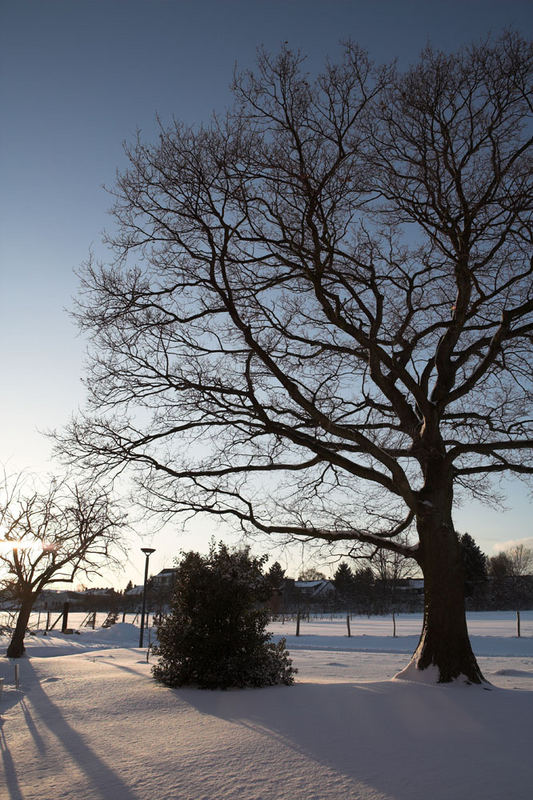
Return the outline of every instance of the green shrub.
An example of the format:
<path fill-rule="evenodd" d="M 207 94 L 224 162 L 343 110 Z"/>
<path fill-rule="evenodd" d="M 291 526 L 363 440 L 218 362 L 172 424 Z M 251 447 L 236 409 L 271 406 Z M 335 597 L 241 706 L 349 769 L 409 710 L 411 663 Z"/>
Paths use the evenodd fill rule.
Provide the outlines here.
<path fill-rule="evenodd" d="M 153 651 L 160 659 L 151 671 L 157 680 L 169 686 L 196 685 L 202 688 L 257 687 L 280 684 L 291 685 L 294 681 L 294 670 L 283 640 L 276 644 L 270 641 L 270 635 L 266 630 L 269 614 L 257 605 L 268 597 L 268 585 L 262 572 L 265 558 L 253 558 L 247 549 L 231 551 L 221 542 L 216 548 L 213 544 L 207 556 L 192 552 L 185 554 L 178 567 L 171 611 L 158 628 L 158 645 Z"/>

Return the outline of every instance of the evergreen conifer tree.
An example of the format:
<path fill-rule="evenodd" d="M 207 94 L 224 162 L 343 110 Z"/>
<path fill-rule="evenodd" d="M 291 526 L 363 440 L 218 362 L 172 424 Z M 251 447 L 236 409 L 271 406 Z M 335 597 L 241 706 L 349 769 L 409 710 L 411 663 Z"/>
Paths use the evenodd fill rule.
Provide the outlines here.
<path fill-rule="evenodd" d="M 267 582 L 267 583 L 271 590 L 280 590 L 282 586 L 285 575 L 285 571 L 277 561 L 272 564 L 265 577 Z"/>
<path fill-rule="evenodd" d="M 348 603 L 353 599 L 354 593 L 354 576 L 352 570 L 346 562 L 342 562 L 336 570 L 333 580 L 339 599 L 342 603 Z"/>
<path fill-rule="evenodd" d="M 357 570 L 354 574 L 354 591 L 355 601 L 359 611 L 366 613 L 370 613 L 374 609 L 375 600 L 374 596 L 375 584 L 374 576 L 370 567 L 365 567 Z"/>
<path fill-rule="evenodd" d="M 487 580 L 487 559 L 473 538 L 467 533 L 460 535 L 460 541 L 462 549 L 464 574 L 465 580 L 465 596 L 470 598 L 481 591 L 485 587 Z"/>

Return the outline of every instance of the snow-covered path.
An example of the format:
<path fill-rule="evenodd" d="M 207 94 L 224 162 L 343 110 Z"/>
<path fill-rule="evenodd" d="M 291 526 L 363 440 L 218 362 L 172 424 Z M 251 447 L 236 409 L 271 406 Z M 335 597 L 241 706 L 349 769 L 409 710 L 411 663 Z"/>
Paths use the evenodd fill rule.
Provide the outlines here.
<path fill-rule="evenodd" d="M 143 652 L 134 646 L 135 628 L 119 625 L 113 629 L 70 637 L 37 637 L 29 643 L 29 657 L 20 661 L 21 689 L 13 688 L 13 663 L 2 658 L 0 670 L 7 680 L 0 706 L 0 746 L 7 800 L 245 800 L 428 800 L 529 800 L 532 780 L 533 640 L 526 638 L 531 655 L 489 656 L 480 659 L 488 678 L 499 687 L 517 685 L 517 689 L 422 685 L 388 679 L 407 662 L 404 653 L 294 649 L 294 660 L 300 671 L 294 687 L 209 692 L 192 689 L 172 690 L 154 683 Z"/>

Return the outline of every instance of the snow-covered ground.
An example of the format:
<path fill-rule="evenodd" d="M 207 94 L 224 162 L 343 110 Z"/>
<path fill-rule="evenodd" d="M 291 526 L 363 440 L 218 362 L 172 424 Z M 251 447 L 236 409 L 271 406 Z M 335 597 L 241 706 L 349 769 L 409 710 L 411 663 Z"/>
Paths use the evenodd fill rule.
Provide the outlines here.
<path fill-rule="evenodd" d="M 295 636 L 296 624 L 293 620 L 273 623 L 270 628 L 275 635 L 286 637 L 288 650 L 322 650 L 412 654 L 416 648 L 422 625 L 422 614 L 404 614 L 396 616 L 396 637 L 393 637 L 392 616 L 370 617 L 363 616 L 350 618 L 351 638 L 347 636 L 346 616 L 311 618 L 311 622 L 301 621 L 299 638 Z M 532 654 L 533 632 L 533 611 L 522 611 L 521 616 L 521 638 L 517 638 L 516 614 L 512 612 L 471 612 L 467 614 L 468 628 L 473 648 L 477 656 L 527 656 Z"/>
<path fill-rule="evenodd" d="M 345 621 L 325 619 L 302 623 L 301 636 L 294 636 L 294 622 L 273 624 L 274 635 L 284 635 L 299 671 L 296 686 L 211 692 L 192 689 L 171 690 L 152 681 L 145 651 L 138 650 L 138 629 L 130 621 L 105 630 L 83 629 L 79 635 L 48 634 L 28 638 L 26 658 L 19 660 L 20 688 L 14 686 L 14 662 L 0 658 L 0 675 L 6 679 L 0 703 L 0 746 L 1 754 L 0 797 L 12 800 L 341 800 L 530 800 L 533 774 L 531 763 L 533 703 L 533 612 L 523 612 L 521 639 L 517 639 L 513 614 L 470 614 L 469 626 L 482 669 L 492 686 L 480 687 L 426 685 L 390 679 L 406 664 L 420 628 L 420 616 L 400 616 L 397 621 L 397 637 L 393 639 L 391 618 L 353 618 L 348 639 Z"/>

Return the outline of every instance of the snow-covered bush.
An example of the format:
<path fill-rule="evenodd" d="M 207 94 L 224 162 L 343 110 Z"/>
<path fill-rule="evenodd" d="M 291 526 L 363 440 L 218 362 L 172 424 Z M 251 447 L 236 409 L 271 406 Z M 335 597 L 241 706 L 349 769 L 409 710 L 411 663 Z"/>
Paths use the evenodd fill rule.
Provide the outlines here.
<path fill-rule="evenodd" d="M 283 640 L 276 644 L 270 641 L 271 636 L 266 630 L 269 614 L 257 605 L 267 597 L 268 589 L 262 570 L 265 559 L 252 557 L 247 549 L 231 551 L 221 542 L 217 547 L 212 545 L 207 557 L 195 552 L 186 553 L 178 567 L 171 611 L 158 628 L 158 646 L 153 649 L 159 660 L 152 671 L 157 680 L 169 686 L 196 685 L 202 688 L 256 687 L 294 683 L 294 670 Z"/>

